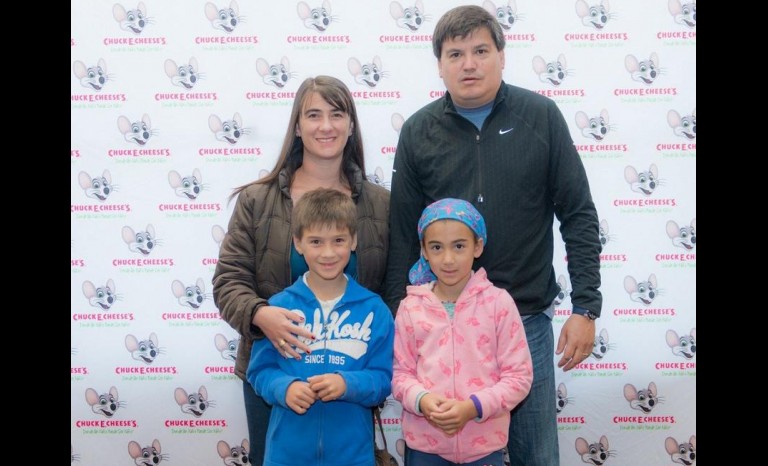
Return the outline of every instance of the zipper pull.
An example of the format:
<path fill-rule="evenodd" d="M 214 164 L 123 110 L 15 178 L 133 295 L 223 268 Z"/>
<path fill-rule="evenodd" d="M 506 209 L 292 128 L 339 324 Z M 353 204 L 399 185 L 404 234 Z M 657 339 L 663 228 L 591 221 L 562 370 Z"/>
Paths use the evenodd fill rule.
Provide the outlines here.
<path fill-rule="evenodd" d="M 477 198 L 477 202 L 480 204 L 482 204 L 484 201 L 483 195 L 482 194 L 478 194 Z"/>

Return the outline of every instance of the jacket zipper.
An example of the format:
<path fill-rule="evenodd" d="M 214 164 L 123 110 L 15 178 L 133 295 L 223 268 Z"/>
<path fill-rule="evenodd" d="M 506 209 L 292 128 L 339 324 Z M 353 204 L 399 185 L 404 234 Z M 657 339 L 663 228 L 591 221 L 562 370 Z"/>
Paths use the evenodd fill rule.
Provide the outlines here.
<path fill-rule="evenodd" d="M 478 162 L 478 173 L 477 177 L 478 181 L 478 194 L 476 200 L 478 204 L 483 204 L 484 198 L 482 192 L 482 185 L 483 187 L 482 178 L 482 160 L 480 146 L 480 134 L 481 133 L 477 132 L 475 137 L 476 141 L 476 150 Z"/>

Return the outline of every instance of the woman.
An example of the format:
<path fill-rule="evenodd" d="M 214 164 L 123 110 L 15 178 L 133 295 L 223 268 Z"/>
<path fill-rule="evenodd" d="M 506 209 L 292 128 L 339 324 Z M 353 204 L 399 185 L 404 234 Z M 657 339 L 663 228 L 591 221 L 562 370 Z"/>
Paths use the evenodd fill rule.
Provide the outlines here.
<path fill-rule="evenodd" d="M 242 379 L 250 441 L 250 460 L 253 465 L 260 466 L 263 460 L 270 408 L 253 390 L 245 376 L 254 339 L 267 337 L 277 349 L 292 357 L 300 358 L 293 345 L 306 352 L 310 349 L 296 337 L 312 338 L 311 332 L 293 323 L 301 321 L 299 315 L 286 309 L 267 305 L 267 299 L 291 284 L 309 268 L 293 246 L 290 221 L 292 206 L 304 193 L 317 188 L 332 188 L 348 194 L 356 203 L 358 219 L 358 245 L 345 271 L 368 289 L 378 292 L 382 290 L 388 245 L 389 191 L 366 180 L 362 139 L 355 105 L 349 90 L 343 82 L 330 76 L 318 76 L 304 80 L 296 93 L 289 123 L 277 164 L 267 176 L 236 189 L 237 202 L 221 247 L 213 281 L 214 300 L 222 316 L 241 336 L 235 367 L 236 374 Z"/>

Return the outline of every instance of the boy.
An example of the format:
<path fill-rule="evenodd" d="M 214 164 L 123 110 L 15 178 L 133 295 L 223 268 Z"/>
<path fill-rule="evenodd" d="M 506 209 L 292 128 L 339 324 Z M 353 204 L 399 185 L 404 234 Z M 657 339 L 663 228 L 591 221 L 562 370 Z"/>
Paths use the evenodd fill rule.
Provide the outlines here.
<path fill-rule="evenodd" d="M 293 310 L 303 316 L 301 324 L 315 336 L 311 339 L 300 338 L 311 349 L 298 360 L 277 351 L 268 339 L 255 340 L 246 376 L 257 394 L 273 406 L 268 429 L 264 466 L 314 465 L 374 466 L 372 407 L 384 401 L 391 391 L 394 327 L 391 313 L 380 297 L 360 285 L 343 272 L 357 243 L 356 227 L 357 223 L 356 206 L 348 195 L 334 189 L 318 189 L 304 194 L 295 205 L 291 218 L 294 247 L 306 260 L 309 270 L 291 286 L 271 297 L 268 304 Z"/>

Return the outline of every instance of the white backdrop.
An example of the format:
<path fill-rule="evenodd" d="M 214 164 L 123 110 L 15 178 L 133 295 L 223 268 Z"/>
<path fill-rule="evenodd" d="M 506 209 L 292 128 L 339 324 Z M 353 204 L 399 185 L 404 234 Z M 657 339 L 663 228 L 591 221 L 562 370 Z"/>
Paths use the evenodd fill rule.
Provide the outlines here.
<path fill-rule="evenodd" d="M 226 200 L 233 188 L 254 179 L 275 163 L 297 86 L 305 77 L 328 73 L 342 79 L 353 91 L 360 114 L 369 176 L 388 187 L 401 120 L 444 92 L 431 49 L 431 33 L 439 16 L 462 1 L 319 0 L 297 1 L 216 0 L 146 0 L 136 3 L 74 0 L 71 5 L 71 438 L 73 463 L 91 466 L 140 464 L 135 459 L 154 444 L 164 463 L 188 466 L 234 464 L 227 451 L 241 445 L 247 436 L 240 381 L 234 375 L 231 354 L 239 336 L 220 318 L 210 294 L 219 243 L 233 208 Z M 558 419 L 562 465 L 594 464 L 585 452 L 592 443 L 609 450 L 606 465 L 641 466 L 681 463 L 679 450 L 695 447 L 696 207 L 696 151 L 695 136 L 696 54 L 695 4 L 682 4 L 677 0 L 604 0 L 602 4 L 570 0 L 493 1 L 515 15 L 507 36 L 505 80 L 551 97 L 560 105 L 587 170 L 606 242 L 602 258 L 603 308 L 594 355 L 569 373 L 558 372 L 562 408 Z M 554 265 L 567 296 L 556 308 L 555 329 L 558 333 L 571 308 L 564 247 L 558 244 Z M 383 411 L 389 446 L 402 466 L 397 450 L 400 406 L 391 400 Z M 323 32 L 313 26 L 312 11 L 324 7 L 330 21 Z M 608 19 L 601 28 L 591 25 L 590 6 Z M 375 65 L 380 79 L 365 83 L 365 70 Z M 560 82 L 547 69 L 563 71 Z"/>

